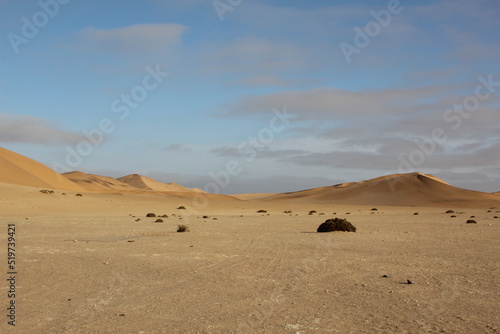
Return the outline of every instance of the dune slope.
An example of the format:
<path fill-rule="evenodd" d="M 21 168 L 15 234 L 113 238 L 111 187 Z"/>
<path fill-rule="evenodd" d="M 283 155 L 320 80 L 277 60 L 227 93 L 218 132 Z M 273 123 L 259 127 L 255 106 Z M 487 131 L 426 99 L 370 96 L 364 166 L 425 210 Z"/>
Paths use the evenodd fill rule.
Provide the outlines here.
<path fill-rule="evenodd" d="M 6 149 L 0 147 L 0 182 L 4 183 L 43 188 L 77 191 L 82 191 L 85 190 L 77 184 L 71 181 L 44 165 L 36 161 Z"/>

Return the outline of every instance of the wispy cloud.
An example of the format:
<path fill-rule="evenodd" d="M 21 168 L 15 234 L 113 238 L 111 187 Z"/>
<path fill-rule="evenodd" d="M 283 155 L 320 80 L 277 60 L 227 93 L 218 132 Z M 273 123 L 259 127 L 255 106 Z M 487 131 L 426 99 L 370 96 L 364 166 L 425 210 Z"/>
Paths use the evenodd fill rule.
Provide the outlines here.
<path fill-rule="evenodd" d="M 5 114 L 1 113 L 0 116 L 0 142 L 9 143 L 22 143 L 48 145 L 63 144 L 74 144 L 83 139 L 83 137 L 81 133 L 66 131 L 61 129 L 54 123 L 42 118 L 28 116 Z"/>
<path fill-rule="evenodd" d="M 83 42 L 98 50 L 120 55 L 134 55 L 146 53 L 155 53 L 167 51 L 181 40 L 182 35 L 186 32 L 187 27 L 179 24 L 170 23 L 166 24 L 141 24 L 112 29 L 104 29 L 93 27 L 88 27 L 79 32 L 79 36 Z"/>

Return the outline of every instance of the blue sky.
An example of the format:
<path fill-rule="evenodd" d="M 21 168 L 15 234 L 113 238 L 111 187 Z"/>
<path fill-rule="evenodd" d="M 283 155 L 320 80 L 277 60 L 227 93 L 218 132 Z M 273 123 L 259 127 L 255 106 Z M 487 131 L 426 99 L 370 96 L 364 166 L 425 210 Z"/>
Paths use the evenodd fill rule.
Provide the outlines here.
<path fill-rule="evenodd" d="M 225 193 L 290 191 L 348 181 L 358 181 L 386 174 L 415 171 L 433 174 L 454 185 L 489 192 L 500 191 L 500 39 L 500 2 L 492 0 L 466 1 L 374 1 L 168 0 L 114 1 L 50 0 L 30 1 L 0 0 L 0 146 L 30 157 L 60 171 L 74 170 L 117 177 L 135 172 L 161 180 Z"/>

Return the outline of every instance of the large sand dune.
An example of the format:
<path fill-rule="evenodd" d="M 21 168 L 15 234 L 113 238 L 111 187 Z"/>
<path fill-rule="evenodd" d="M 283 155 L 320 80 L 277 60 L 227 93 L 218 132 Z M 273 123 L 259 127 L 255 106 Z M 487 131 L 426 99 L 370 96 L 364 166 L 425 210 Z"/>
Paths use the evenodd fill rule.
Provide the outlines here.
<path fill-rule="evenodd" d="M 0 182 L 4 183 L 53 189 L 80 191 L 84 190 L 80 186 L 57 173 L 43 164 L 11 151 L 0 147 Z"/>
<path fill-rule="evenodd" d="M 404 206 L 447 206 L 445 205 L 472 207 L 479 206 L 485 207 L 500 204 L 499 200 L 496 195 L 454 187 L 443 181 L 433 176 L 420 173 L 409 173 L 405 174 L 396 174 L 384 176 L 369 180 L 360 182 L 345 183 L 337 185 L 274 195 L 264 198 L 266 200 L 313 202 L 326 202 L 344 204 Z"/>

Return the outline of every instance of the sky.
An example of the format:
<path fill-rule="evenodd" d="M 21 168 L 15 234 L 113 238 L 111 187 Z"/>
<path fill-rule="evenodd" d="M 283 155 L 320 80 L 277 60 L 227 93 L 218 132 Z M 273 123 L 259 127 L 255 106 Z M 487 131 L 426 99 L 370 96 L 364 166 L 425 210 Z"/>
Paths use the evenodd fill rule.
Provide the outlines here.
<path fill-rule="evenodd" d="M 37 160 L 59 172 L 78 170 L 87 173 L 118 177 L 133 173 L 218 193 L 284 192 L 373 178 L 384 175 L 417 171 L 434 175 L 455 186 L 487 192 L 500 191 L 500 12 L 500 2 L 493 0 L 383 1 L 175 0 L 0 0 L 0 146 Z"/>

